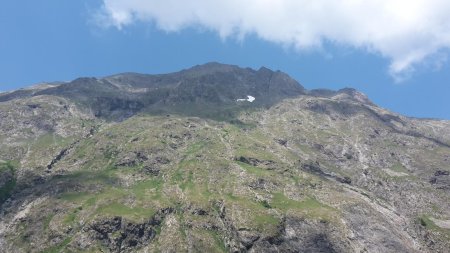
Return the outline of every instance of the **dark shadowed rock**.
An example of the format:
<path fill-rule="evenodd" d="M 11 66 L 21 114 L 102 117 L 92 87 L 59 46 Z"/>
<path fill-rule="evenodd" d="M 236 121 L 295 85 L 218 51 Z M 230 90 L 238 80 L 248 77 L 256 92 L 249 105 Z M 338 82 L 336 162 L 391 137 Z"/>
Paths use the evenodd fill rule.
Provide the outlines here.
<path fill-rule="evenodd" d="M 296 81 L 280 71 L 274 71 L 264 68 L 257 70 L 240 68 L 236 66 L 216 63 L 209 63 L 175 73 L 160 75 L 147 75 L 132 73 L 126 73 L 103 78 L 80 78 L 68 83 L 36 91 L 23 91 L 0 96 L 0 101 L 7 101 L 16 98 L 43 95 L 53 95 L 65 97 L 76 101 L 94 113 L 96 117 L 121 121 L 134 115 L 138 112 L 156 114 L 179 114 L 193 116 L 200 116 L 219 119 L 233 119 L 236 113 L 244 109 L 270 106 L 286 98 L 298 96 L 305 93 L 304 88 Z M 248 94 L 256 98 L 254 102 L 236 103 L 237 99 L 247 98 Z"/>

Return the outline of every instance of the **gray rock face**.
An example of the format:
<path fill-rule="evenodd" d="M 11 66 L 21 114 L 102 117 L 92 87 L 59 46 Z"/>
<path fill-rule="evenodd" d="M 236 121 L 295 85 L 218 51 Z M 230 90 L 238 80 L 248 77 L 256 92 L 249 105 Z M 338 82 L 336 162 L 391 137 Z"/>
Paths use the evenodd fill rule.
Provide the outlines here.
<path fill-rule="evenodd" d="M 102 78 L 81 78 L 68 83 L 46 84 L 0 95 L 0 251 L 12 252 L 328 252 L 448 252 L 450 244 L 450 122 L 446 121 L 408 118 L 377 107 L 362 93 L 348 88 L 337 91 L 321 90 L 308 91 L 284 73 L 263 68 L 255 70 L 211 62 L 172 74 L 152 75 L 129 73 Z M 254 102 L 236 100 L 250 95 L 256 98 Z"/>
<path fill-rule="evenodd" d="M 267 238 L 264 240 L 259 240 L 253 243 L 250 252 L 324 252 L 348 252 L 352 250 L 347 238 L 342 237 L 334 228 L 325 222 L 310 222 L 305 220 L 301 220 L 290 218 L 286 218 L 280 227 L 279 234 L 274 237 Z"/>
<path fill-rule="evenodd" d="M 437 170 L 434 174 L 430 179 L 429 182 L 433 185 L 438 189 L 446 190 L 450 190 L 450 172 L 448 171 L 441 170 Z"/>
<path fill-rule="evenodd" d="M 91 242 L 82 242 L 83 245 L 87 245 L 94 244 L 99 241 L 112 252 L 132 252 L 141 247 L 150 243 L 156 235 L 156 229 L 161 226 L 161 224 L 165 216 L 173 212 L 173 209 L 167 209 L 161 210 L 146 222 L 138 224 L 124 220 L 120 217 L 115 217 L 107 219 L 103 219 L 92 223 L 84 229 L 83 233 L 88 233 L 91 240 Z"/>
<path fill-rule="evenodd" d="M 63 97 L 82 104 L 94 113 L 96 117 L 121 121 L 134 115 L 139 112 L 150 112 L 154 114 L 174 113 L 192 116 L 200 116 L 214 118 L 228 118 L 235 115 L 239 111 L 248 107 L 263 107 L 272 105 L 287 97 L 294 97 L 305 92 L 304 88 L 298 83 L 287 75 L 279 71 L 275 72 L 266 68 L 262 68 L 257 71 L 250 69 L 243 69 L 233 66 L 214 63 L 210 63 L 175 73 L 162 75 L 147 75 L 128 73 L 112 76 L 100 79 L 94 78 L 80 78 L 68 83 L 35 91 L 21 90 L 0 96 L 0 101 L 8 101 L 19 98 L 47 95 Z M 247 96 L 251 95 L 257 98 L 255 102 L 245 105 L 236 105 L 236 99 Z"/>

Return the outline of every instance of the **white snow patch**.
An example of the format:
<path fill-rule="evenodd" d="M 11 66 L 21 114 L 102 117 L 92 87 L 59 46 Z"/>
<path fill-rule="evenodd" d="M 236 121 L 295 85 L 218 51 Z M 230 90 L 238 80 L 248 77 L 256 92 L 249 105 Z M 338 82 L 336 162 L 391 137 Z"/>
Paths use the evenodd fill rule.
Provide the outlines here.
<path fill-rule="evenodd" d="M 247 99 L 237 99 L 238 102 L 244 101 L 253 102 L 255 99 L 255 97 L 249 95 L 248 94 Z"/>

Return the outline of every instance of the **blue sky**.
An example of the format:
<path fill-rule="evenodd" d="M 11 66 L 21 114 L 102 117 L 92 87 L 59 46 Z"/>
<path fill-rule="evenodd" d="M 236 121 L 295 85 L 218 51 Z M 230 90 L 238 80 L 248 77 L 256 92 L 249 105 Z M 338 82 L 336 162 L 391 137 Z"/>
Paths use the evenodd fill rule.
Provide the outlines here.
<path fill-rule="evenodd" d="M 174 0 L 168 0 L 157 6 L 153 4 L 158 1 L 92 0 L 67 1 L 55 0 L 4 0 L 0 9 L 0 91 L 7 91 L 46 81 L 64 81 L 83 76 L 104 76 L 121 72 L 166 73 L 213 61 L 255 68 L 263 66 L 288 73 L 308 89 L 353 87 L 367 94 L 372 101 L 390 110 L 410 116 L 450 119 L 450 64 L 447 60 L 450 42 L 446 14 L 439 20 L 440 12 L 448 13 L 450 5 L 430 7 L 425 11 L 419 11 L 419 5 L 402 13 L 389 14 L 385 6 L 340 5 L 333 7 L 318 4 L 309 16 L 296 12 L 297 5 L 291 0 L 282 0 L 276 5 L 241 8 L 235 11 L 240 2 L 231 0 L 210 7 L 204 0 L 182 1 L 179 7 Z M 368 8 L 388 21 L 395 20 L 398 15 L 401 25 L 386 26 L 382 21 L 378 28 L 367 16 L 372 15 L 364 12 Z M 363 13 L 360 17 L 351 14 L 356 20 L 345 20 L 352 12 Z M 424 23 L 427 16 L 432 14 L 437 19 L 432 22 Z M 427 32 L 415 31 L 419 23 Z M 267 9 L 275 14 L 267 18 Z M 427 6 L 439 1 L 429 0 Z M 329 23 L 319 21 L 329 17 Z M 391 0 L 400 5 L 401 0 Z M 328 14 L 331 7 L 333 15 Z"/>

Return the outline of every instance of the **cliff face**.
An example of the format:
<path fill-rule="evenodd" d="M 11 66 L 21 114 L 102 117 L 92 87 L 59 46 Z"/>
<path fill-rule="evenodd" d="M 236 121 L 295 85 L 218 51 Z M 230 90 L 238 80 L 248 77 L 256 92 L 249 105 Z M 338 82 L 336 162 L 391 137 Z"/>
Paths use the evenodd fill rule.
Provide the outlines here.
<path fill-rule="evenodd" d="M 450 122 L 408 118 L 385 110 L 373 104 L 362 94 L 349 88 L 338 91 L 318 90 L 308 91 L 284 73 L 263 68 L 256 70 L 212 63 L 174 73 L 162 75 L 122 74 L 104 78 L 81 78 L 72 82 L 37 86 L 0 95 L 0 249 L 6 252 L 198 252 L 446 252 L 450 245 Z M 255 97 L 253 102 L 238 100 Z"/>

